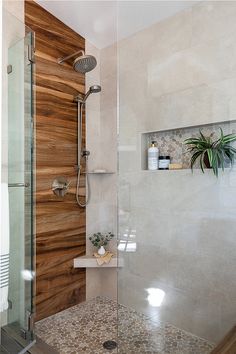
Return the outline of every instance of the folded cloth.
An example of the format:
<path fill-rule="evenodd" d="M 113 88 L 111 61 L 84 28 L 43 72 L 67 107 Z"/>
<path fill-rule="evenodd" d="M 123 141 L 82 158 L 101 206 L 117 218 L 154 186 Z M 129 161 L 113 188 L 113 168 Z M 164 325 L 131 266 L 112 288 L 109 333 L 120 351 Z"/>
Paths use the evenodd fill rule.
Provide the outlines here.
<path fill-rule="evenodd" d="M 114 254 L 108 251 L 105 251 L 107 252 L 103 255 L 99 255 L 98 253 L 94 253 L 94 255 L 96 258 L 97 262 L 99 266 L 103 265 L 104 263 L 107 264 L 111 261 L 111 257 L 112 258 Z"/>
<path fill-rule="evenodd" d="M 8 308 L 8 297 L 9 275 L 9 236 L 10 238 L 9 229 L 9 206 L 8 183 L 1 183 L 1 226 L 0 249 L 0 312 L 2 312 Z"/>

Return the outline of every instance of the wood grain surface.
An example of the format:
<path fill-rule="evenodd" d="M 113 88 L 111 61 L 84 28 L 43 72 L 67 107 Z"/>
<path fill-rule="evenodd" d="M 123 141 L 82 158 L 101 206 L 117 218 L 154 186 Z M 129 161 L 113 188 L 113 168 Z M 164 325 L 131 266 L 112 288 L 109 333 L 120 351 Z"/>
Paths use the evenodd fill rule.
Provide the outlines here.
<path fill-rule="evenodd" d="M 211 353 L 212 354 L 235 354 L 236 352 L 236 324 L 226 335 Z"/>
<path fill-rule="evenodd" d="M 75 195 L 77 174 L 75 167 L 77 163 L 77 105 L 73 100 L 74 96 L 85 91 L 85 75 L 77 73 L 72 69 L 71 62 L 59 65 L 56 59 L 70 54 L 81 49 L 85 50 L 85 40 L 79 35 L 33 1 L 25 1 L 25 22 L 35 33 L 35 56 L 36 124 L 36 301 L 36 321 L 44 318 L 85 300 L 85 269 L 73 269 L 73 262 L 74 258 L 85 254 L 85 246 L 86 210 L 77 206 Z M 65 176 L 71 183 L 69 192 L 63 199 L 54 195 L 51 188 L 53 180 L 59 176 Z M 85 125 L 83 131 L 83 140 L 85 143 Z M 85 191 L 83 179 L 83 191 Z"/>

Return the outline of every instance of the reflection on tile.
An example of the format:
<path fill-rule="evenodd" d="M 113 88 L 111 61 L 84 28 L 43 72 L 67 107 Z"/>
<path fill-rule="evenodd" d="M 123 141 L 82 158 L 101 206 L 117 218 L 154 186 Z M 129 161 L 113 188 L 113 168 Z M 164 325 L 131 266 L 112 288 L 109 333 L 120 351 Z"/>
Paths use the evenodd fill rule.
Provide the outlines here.
<path fill-rule="evenodd" d="M 111 352 L 104 349 L 102 345 L 105 340 L 115 340 L 118 344 L 118 349 L 113 350 L 112 353 L 129 354 L 142 354 L 146 353 L 153 354 L 209 354 L 213 347 L 213 344 L 173 326 L 155 321 L 150 320 L 148 317 L 106 298 L 102 297 L 98 297 L 89 301 L 85 302 L 38 322 L 36 326 L 37 335 L 48 344 L 52 346 L 62 354 L 76 354 L 80 353 L 93 354 L 106 354 Z"/>
<path fill-rule="evenodd" d="M 163 282 L 164 275 L 161 280 L 154 276 L 150 277 L 146 274 L 139 275 L 135 274 L 126 267 L 126 274 L 121 274 L 119 278 L 119 285 L 118 296 L 121 303 L 133 308 L 139 312 L 144 314 L 149 318 L 156 321 L 160 321 L 164 323 L 170 323 L 176 327 L 180 328 L 213 342 L 218 342 L 222 337 L 220 328 L 221 318 L 219 302 L 213 300 L 211 301 L 200 299 L 194 299 L 191 294 L 180 290 Z M 150 298 L 150 289 L 154 292 L 158 292 L 158 297 Z M 132 270 L 133 263 L 129 266 Z M 163 274 L 168 271 L 164 270 Z M 159 273 L 157 267 L 156 272 Z"/>

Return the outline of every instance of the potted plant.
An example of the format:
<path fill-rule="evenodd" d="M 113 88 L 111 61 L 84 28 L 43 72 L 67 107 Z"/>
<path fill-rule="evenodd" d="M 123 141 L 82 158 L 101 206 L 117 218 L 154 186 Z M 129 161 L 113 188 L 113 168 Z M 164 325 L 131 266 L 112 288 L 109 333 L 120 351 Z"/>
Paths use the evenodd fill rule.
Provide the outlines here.
<path fill-rule="evenodd" d="M 200 131 L 200 136 L 197 138 L 189 138 L 184 141 L 184 144 L 189 145 L 188 150 L 192 155 L 191 158 L 191 168 L 193 171 L 193 167 L 197 160 L 199 160 L 201 169 L 204 174 L 204 168 L 212 168 L 214 175 L 218 177 L 218 169 L 221 168 L 224 170 L 226 160 L 229 161 L 231 165 L 233 164 L 236 152 L 236 149 L 229 144 L 236 140 L 236 134 L 230 134 L 224 135 L 222 129 L 220 128 L 221 133 L 219 139 L 213 141 L 211 136 L 207 137 Z"/>
<path fill-rule="evenodd" d="M 114 234 L 110 232 L 106 233 L 107 234 L 103 234 L 99 232 L 98 233 L 94 233 L 93 235 L 89 237 L 89 239 L 93 245 L 94 246 L 98 248 L 98 253 L 99 255 L 103 255 L 106 253 L 105 246 L 107 246 L 109 242 L 114 236 Z"/>

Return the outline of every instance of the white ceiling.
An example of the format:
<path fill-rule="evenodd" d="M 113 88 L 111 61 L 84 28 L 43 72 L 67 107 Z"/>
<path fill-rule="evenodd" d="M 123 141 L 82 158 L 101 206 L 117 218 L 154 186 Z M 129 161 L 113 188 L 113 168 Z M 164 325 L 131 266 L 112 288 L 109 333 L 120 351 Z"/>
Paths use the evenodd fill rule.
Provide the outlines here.
<path fill-rule="evenodd" d="M 119 39 L 125 38 L 155 23 L 173 15 L 178 12 L 191 6 L 197 2 L 188 0 L 182 1 L 117 1 L 109 0 L 105 1 L 93 0 L 82 1 L 78 0 L 37 0 L 35 1 L 74 30 L 84 37 L 98 48 L 103 48 L 113 43 Z"/>

